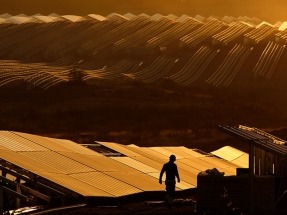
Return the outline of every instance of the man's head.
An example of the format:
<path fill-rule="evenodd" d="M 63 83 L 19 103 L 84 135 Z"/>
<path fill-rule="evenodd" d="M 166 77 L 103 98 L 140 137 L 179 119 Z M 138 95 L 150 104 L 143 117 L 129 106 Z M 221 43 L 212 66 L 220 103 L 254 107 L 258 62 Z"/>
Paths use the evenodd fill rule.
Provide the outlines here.
<path fill-rule="evenodd" d="M 175 155 L 171 155 L 170 158 L 171 163 L 172 162 L 176 161 L 176 156 Z"/>

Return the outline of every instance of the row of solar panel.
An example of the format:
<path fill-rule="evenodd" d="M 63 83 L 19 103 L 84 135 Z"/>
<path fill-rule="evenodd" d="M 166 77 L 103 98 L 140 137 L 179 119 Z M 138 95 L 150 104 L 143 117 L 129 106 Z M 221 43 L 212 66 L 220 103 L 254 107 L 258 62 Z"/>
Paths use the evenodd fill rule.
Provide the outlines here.
<path fill-rule="evenodd" d="M 0 131 L 0 157 L 2 161 L 11 163 L 16 166 L 75 192 L 83 196 L 112 197 L 116 197 L 148 191 L 159 191 L 165 188 L 158 183 L 159 172 L 164 162 L 166 162 L 171 153 L 177 155 L 177 163 L 182 181 L 176 185 L 178 190 L 183 190 L 196 187 L 197 174 L 208 169 L 217 168 L 222 171 L 227 175 L 235 175 L 237 167 L 247 167 L 248 163 L 248 155 L 240 151 L 230 147 L 223 148 L 211 154 L 203 154 L 194 150 L 183 147 L 140 147 L 132 145 L 126 146 L 117 143 L 97 142 L 101 145 L 112 149 L 120 153 L 125 156 L 108 157 L 68 140 L 56 139 L 23 133 L 7 131 Z"/>
<path fill-rule="evenodd" d="M 165 78 L 167 78 L 182 86 L 190 86 L 203 76 L 206 75 L 205 83 L 219 87 L 226 87 L 230 85 L 238 75 L 248 59 L 250 53 L 254 52 L 254 48 L 239 44 L 235 44 L 222 62 L 218 67 L 213 66 L 214 71 L 212 71 L 207 75 L 205 72 L 207 68 L 221 53 L 220 49 L 215 50 L 207 46 L 201 46 L 195 53 L 190 55 L 188 61 L 183 58 L 178 58 L 166 56 L 159 56 L 151 62 L 147 60 L 143 61 L 139 59 L 124 58 L 115 65 L 108 65 L 102 68 L 90 70 L 79 69 L 79 77 L 84 81 L 91 81 L 107 79 L 111 79 L 115 80 L 129 78 L 139 80 L 148 83 Z M 0 76 L 0 86 L 4 86 L 18 81 L 22 81 L 26 82 L 32 86 L 47 89 L 56 85 L 70 81 L 78 70 L 73 67 L 56 67 L 43 64 L 25 64 L 14 61 L 1 61 L 0 64 L 1 71 Z M 286 46 L 273 42 L 269 42 L 266 46 L 257 62 L 254 66 L 253 71 L 250 71 L 247 78 L 251 76 L 256 77 L 262 77 L 265 79 L 271 79 L 275 72 L 284 52 Z"/>

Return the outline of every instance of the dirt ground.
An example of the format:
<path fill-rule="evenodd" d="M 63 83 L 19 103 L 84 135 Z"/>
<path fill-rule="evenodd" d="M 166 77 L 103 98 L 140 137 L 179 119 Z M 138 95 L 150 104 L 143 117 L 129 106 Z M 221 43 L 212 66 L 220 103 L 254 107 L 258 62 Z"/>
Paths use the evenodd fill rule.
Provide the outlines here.
<path fill-rule="evenodd" d="M 131 83 L 95 86 L 84 85 L 67 85 L 46 91 L 38 89 L 26 90 L 25 86 L 4 88 L 0 89 L 1 107 L 0 112 L 1 116 L 0 129 L 5 130 L 24 132 L 52 137 L 69 139 L 79 143 L 94 143 L 94 141 L 112 141 L 122 144 L 135 144 L 141 146 L 185 146 L 189 148 L 197 148 L 208 152 L 227 145 L 233 146 L 244 151 L 248 149 L 247 145 L 219 131 L 218 126 L 223 124 L 234 125 L 240 124 L 259 128 L 283 138 L 287 138 L 284 129 L 286 125 L 286 110 L 287 102 L 284 98 L 287 90 L 271 85 L 257 86 L 241 88 L 237 87 L 226 89 L 217 89 L 209 87 L 195 86 L 191 88 L 183 88 L 171 84 L 161 83 L 145 85 L 137 82 L 129 82 Z"/>

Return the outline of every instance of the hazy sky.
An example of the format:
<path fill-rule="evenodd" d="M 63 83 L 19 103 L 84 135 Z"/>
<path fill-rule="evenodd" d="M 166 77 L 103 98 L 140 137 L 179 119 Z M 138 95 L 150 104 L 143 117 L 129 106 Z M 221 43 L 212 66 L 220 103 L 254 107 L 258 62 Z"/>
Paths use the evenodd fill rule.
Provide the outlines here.
<path fill-rule="evenodd" d="M 287 20 L 287 0 L 228 0 L 0 0 L 0 14 L 7 13 L 14 15 L 21 13 L 32 15 L 36 13 L 41 13 L 45 15 L 52 13 L 57 13 L 62 15 L 66 14 L 85 15 L 92 13 L 106 15 L 115 12 L 122 14 L 130 12 L 135 14 L 146 13 L 150 15 L 157 13 L 167 15 L 171 13 L 177 15 L 187 14 L 191 16 L 198 15 L 208 16 L 213 15 L 221 17 L 227 15 L 236 17 L 241 16 L 257 17 L 272 22 Z"/>

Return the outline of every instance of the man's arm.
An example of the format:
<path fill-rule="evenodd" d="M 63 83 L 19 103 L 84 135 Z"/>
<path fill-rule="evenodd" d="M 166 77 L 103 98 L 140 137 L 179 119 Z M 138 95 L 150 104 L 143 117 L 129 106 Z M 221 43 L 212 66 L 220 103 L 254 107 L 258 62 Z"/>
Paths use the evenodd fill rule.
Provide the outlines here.
<path fill-rule="evenodd" d="M 177 167 L 176 165 L 176 176 L 179 184 L 180 180 L 180 179 Z"/>
<path fill-rule="evenodd" d="M 161 172 L 160 173 L 159 179 L 159 183 L 162 184 L 162 177 L 165 171 L 165 164 L 162 168 Z"/>

